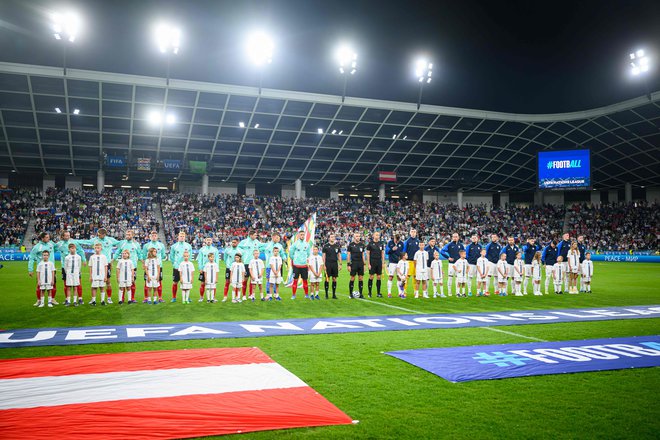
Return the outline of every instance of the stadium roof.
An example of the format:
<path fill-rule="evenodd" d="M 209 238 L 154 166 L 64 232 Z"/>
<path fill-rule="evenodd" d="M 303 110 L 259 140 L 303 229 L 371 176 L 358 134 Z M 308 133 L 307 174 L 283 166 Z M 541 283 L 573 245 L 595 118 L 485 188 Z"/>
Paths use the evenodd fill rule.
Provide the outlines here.
<path fill-rule="evenodd" d="M 660 185 L 660 92 L 598 109 L 558 114 L 516 114 L 424 105 L 418 110 L 416 104 L 347 97 L 344 102 L 337 96 L 245 87 L 171 79 L 168 87 L 164 78 L 68 69 L 65 76 L 62 68 L 6 63 L 0 63 L 0 171 L 94 176 L 105 156 L 126 156 L 129 166 L 123 169 L 105 168 L 108 173 L 130 174 L 130 178 L 160 181 L 191 177 L 187 160 L 207 161 L 211 181 L 290 184 L 299 177 L 305 185 L 313 183 L 340 188 L 375 188 L 378 170 L 397 172 L 397 187 L 402 189 L 463 190 L 530 190 L 536 188 L 536 152 L 546 149 L 590 148 L 592 152 L 592 180 L 598 189 L 621 187 L 627 182 L 639 185 Z M 155 111 L 175 115 L 174 124 L 153 125 L 148 116 Z M 176 174 L 162 169 L 163 159 L 183 160 L 184 169 Z M 135 163 L 140 157 L 152 158 L 152 172 L 136 172 Z"/>

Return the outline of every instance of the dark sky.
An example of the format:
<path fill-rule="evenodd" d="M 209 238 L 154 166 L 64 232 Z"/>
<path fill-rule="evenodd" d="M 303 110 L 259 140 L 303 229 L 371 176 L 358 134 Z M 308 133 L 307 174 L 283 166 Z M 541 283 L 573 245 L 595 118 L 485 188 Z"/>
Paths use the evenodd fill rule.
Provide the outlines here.
<path fill-rule="evenodd" d="M 264 87 L 340 95 L 342 83 L 331 54 L 339 41 L 352 41 L 359 54 L 359 71 L 349 84 L 348 94 L 353 96 L 414 102 L 418 91 L 411 66 L 417 54 L 427 53 L 434 62 L 434 82 L 424 91 L 424 103 L 460 107 L 526 113 L 547 113 L 580 110 L 614 103 L 644 94 L 643 83 L 627 75 L 627 53 L 640 46 L 660 56 L 660 1 L 508 1 L 384 1 L 304 0 L 274 1 L 238 0 L 221 1 L 199 0 L 95 0 L 60 2 L 50 1 L 0 0 L 0 61 L 50 65 L 61 64 L 61 53 L 48 27 L 48 11 L 70 7 L 84 16 L 85 28 L 70 52 L 69 67 L 164 77 L 165 61 L 154 45 L 151 29 L 159 18 L 179 24 L 184 34 L 180 55 L 173 61 L 172 77 L 244 85 L 257 85 L 257 74 L 244 55 L 244 40 L 252 29 L 265 28 L 275 37 L 276 47 L 273 62 L 264 73 Z M 660 90 L 660 75 L 657 67 L 648 80 L 650 90 Z"/>

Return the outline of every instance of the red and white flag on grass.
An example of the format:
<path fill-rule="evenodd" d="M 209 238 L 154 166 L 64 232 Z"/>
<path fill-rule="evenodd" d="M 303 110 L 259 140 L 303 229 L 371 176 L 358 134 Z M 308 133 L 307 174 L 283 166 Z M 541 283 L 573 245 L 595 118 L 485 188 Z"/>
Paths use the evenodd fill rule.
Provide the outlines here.
<path fill-rule="evenodd" d="M 330 425 L 351 424 L 350 418 L 294 375 L 275 362 L 257 348 L 222 348 L 210 349 L 176 350 L 5 360 L 0 361 L 0 437 L 10 439 L 162 439 L 195 437 L 265 430 Z"/>

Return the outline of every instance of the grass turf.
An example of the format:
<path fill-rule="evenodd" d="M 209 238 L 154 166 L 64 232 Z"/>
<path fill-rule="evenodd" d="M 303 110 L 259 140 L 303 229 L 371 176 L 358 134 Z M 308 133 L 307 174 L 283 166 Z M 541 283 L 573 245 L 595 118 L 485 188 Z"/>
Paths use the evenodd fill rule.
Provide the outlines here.
<path fill-rule="evenodd" d="M 256 346 L 302 379 L 360 423 L 355 426 L 324 427 L 246 434 L 250 438 L 498 438 L 562 437 L 655 438 L 660 429 L 656 410 L 660 379 L 660 369 L 654 368 L 558 375 L 453 384 L 406 363 L 382 354 L 386 351 L 417 348 L 529 342 L 526 338 L 479 328 L 390 332 L 117 344 L 58 347 L 42 347 L 0 350 L 0 358 L 5 358 L 186 348 Z M 283 289 L 286 300 L 280 303 L 218 304 L 195 303 L 189 306 L 176 304 L 91 307 L 40 309 L 34 307 L 34 281 L 27 277 L 25 263 L 7 263 L 0 273 L 3 294 L 0 328 L 217 321 L 307 317 L 406 314 L 385 304 L 427 313 L 439 313 L 642 305 L 660 303 L 658 266 L 651 264 L 596 263 L 592 295 L 504 297 L 424 300 L 376 299 L 372 302 L 349 300 L 347 296 L 347 278 L 344 270 L 339 283 L 340 299 L 336 301 L 290 301 L 290 289 Z M 660 319 L 645 319 L 497 327 L 502 330 L 552 341 L 659 334 Z M 169 299 L 171 280 L 169 267 L 166 262 L 164 297 Z M 89 299 L 88 283 L 84 281 L 85 299 Z M 57 299 L 62 300 L 61 283 Z M 143 298 L 140 288 L 136 299 Z"/>

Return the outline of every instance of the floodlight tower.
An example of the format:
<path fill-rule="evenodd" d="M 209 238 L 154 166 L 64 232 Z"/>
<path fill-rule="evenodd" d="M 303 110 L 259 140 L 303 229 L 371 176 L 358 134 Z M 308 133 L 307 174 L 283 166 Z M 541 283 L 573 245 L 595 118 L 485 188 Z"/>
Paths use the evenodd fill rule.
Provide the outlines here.
<path fill-rule="evenodd" d="M 74 11 L 69 11 L 62 13 L 56 13 L 51 16 L 52 23 L 51 25 L 54 38 L 59 41 L 62 41 L 63 53 L 63 72 L 66 77 L 67 70 L 67 45 L 74 43 L 78 35 L 81 25 L 80 17 Z"/>
<path fill-rule="evenodd" d="M 345 101 L 348 79 L 357 72 L 357 54 L 350 46 L 341 46 L 337 52 L 337 58 L 339 65 L 339 72 L 343 77 L 342 104 Z"/>
<path fill-rule="evenodd" d="M 259 93 L 260 95 L 262 90 L 263 70 L 267 64 L 271 64 L 274 47 L 273 41 L 266 33 L 260 32 L 256 32 L 249 37 L 247 43 L 247 53 L 252 63 L 256 65 L 259 70 Z"/>
<path fill-rule="evenodd" d="M 170 72 L 171 56 L 178 54 L 180 45 L 181 35 L 180 29 L 168 23 L 161 23 L 155 27 L 155 39 L 160 52 L 166 54 L 166 85 L 169 86 L 170 76 Z"/>
<path fill-rule="evenodd" d="M 642 77 L 647 98 L 651 101 L 651 94 L 648 85 L 648 76 L 651 69 L 651 60 L 650 58 L 644 49 L 639 49 L 629 54 L 630 72 L 633 77 Z"/>
<path fill-rule="evenodd" d="M 421 103 L 423 91 L 424 84 L 430 84 L 432 80 L 432 76 L 433 64 L 424 58 L 421 58 L 416 61 L 415 66 L 415 74 L 417 78 L 419 85 L 419 91 L 417 103 L 417 109 L 419 110 Z"/>

